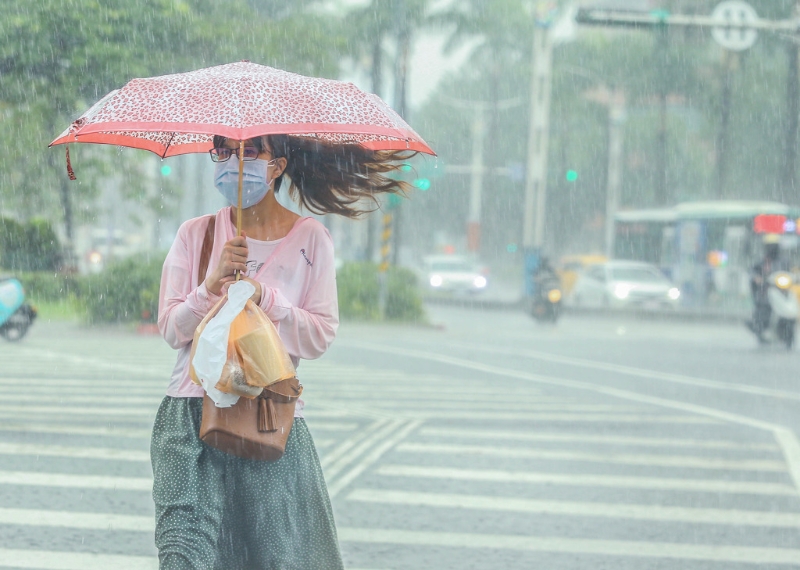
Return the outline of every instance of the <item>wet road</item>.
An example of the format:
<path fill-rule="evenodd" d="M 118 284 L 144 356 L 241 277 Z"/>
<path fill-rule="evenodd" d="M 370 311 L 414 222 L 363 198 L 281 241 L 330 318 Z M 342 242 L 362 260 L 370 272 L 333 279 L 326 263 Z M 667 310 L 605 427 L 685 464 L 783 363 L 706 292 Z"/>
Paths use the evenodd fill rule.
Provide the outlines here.
<path fill-rule="evenodd" d="M 567 316 L 555 327 L 539 326 L 522 314 L 430 307 L 432 327 L 344 325 L 333 348 L 322 360 L 301 364 L 307 419 L 316 441 L 334 505 L 343 552 L 348 569 L 583 568 L 731 569 L 800 567 L 800 354 L 759 348 L 740 326 L 647 322 L 616 318 Z M 0 345 L 0 568 L 80 569 L 155 569 L 148 433 L 175 354 L 158 337 L 40 322 L 21 345 Z"/>

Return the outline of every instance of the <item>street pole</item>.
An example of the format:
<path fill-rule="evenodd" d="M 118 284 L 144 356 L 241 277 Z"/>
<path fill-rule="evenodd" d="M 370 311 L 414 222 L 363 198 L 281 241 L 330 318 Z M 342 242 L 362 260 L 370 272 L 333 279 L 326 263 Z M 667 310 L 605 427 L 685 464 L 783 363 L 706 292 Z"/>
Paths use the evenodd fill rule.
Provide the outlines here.
<path fill-rule="evenodd" d="M 797 147 L 800 116 L 800 43 L 791 41 L 788 45 L 787 101 L 787 119 L 782 182 L 784 187 L 783 192 L 794 192 L 796 188 L 795 178 L 796 174 Z M 800 0 L 797 0 L 794 11 L 794 17 L 800 20 Z"/>
<path fill-rule="evenodd" d="M 482 190 L 484 182 L 484 156 L 485 128 L 484 105 L 477 105 L 474 114 L 472 129 L 472 170 L 467 228 L 467 246 L 469 252 L 477 254 L 480 246 L 481 227 Z"/>
<path fill-rule="evenodd" d="M 549 119 L 551 88 L 552 48 L 549 26 L 536 24 L 533 34 L 533 71 L 531 79 L 530 123 L 529 128 L 524 214 L 523 241 L 525 260 L 525 284 L 526 296 L 531 297 L 536 293 L 533 277 L 539 265 L 545 232 L 545 222 L 547 159 L 549 136 Z"/>
<path fill-rule="evenodd" d="M 623 136 L 622 128 L 626 117 L 625 102 L 625 92 L 619 88 L 614 88 L 610 93 L 610 98 L 608 108 L 609 147 L 605 227 L 605 238 L 606 256 L 610 259 L 614 258 L 615 240 L 615 216 L 618 209 L 622 178 Z"/>
<path fill-rule="evenodd" d="M 406 103 L 406 91 L 408 58 L 410 43 L 410 33 L 406 0 L 394 0 L 397 25 L 397 51 L 395 65 L 395 87 L 394 108 L 399 115 L 408 122 Z M 397 266 L 401 240 L 401 219 L 402 205 L 400 204 L 394 209 L 393 218 L 393 232 L 394 238 L 391 256 L 391 263 Z"/>
<path fill-rule="evenodd" d="M 726 49 L 723 53 L 723 81 L 721 99 L 721 115 L 716 147 L 716 199 L 722 199 L 725 193 L 727 169 L 729 154 L 729 129 L 731 106 L 733 71 L 736 55 Z"/>

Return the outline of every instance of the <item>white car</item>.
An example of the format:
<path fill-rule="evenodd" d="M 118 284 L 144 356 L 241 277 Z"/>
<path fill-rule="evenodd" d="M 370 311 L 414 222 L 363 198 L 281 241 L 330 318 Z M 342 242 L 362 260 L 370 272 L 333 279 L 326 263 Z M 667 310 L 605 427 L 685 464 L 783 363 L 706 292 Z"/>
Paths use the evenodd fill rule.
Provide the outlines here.
<path fill-rule="evenodd" d="M 482 292 L 487 286 L 488 282 L 486 276 L 479 271 L 476 265 L 468 257 L 457 255 L 439 255 L 426 257 L 424 261 L 423 272 L 424 282 L 429 290 L 457 293 L 461 292 L 474 293 Z"/>
<path fill-rule="evenodd" d="M 681 293 L 656 266 L 647 263 L 630 261 L 613 261 L 590 266 L 579 276 L 570 297 L 571 306 L 598 307 L 632 307 L 648 309 L 673 308 L 678 305 Z"/>

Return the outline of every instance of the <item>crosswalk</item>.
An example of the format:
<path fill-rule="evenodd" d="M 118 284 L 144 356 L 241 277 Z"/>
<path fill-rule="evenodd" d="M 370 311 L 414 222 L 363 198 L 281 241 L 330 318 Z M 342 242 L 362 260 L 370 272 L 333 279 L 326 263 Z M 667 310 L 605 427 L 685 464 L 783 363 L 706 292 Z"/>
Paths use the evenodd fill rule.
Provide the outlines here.
<path fill-rule="evenodd" d="M 545 386 L 509 382 L 501 387 L 453 372 L 424 374 L 355 364 L 333 357 L 301 365 L 308 424 L 314 436 L 336 513 L 343 553 L 350 570 L 498 568 L 742 568 L 752 564 L 800 568 L 800 496 L 780 445 L 771 434 L 704 415 Z M 52 570 L 150 570 L 158 567 L 152 542 L 153 522 L 149 449 L 150 428 L 175 356 L 159 339 L 121 334 L 105 335 L 78 330 L 63 341 L 0 346 L 0 568 Z"/>

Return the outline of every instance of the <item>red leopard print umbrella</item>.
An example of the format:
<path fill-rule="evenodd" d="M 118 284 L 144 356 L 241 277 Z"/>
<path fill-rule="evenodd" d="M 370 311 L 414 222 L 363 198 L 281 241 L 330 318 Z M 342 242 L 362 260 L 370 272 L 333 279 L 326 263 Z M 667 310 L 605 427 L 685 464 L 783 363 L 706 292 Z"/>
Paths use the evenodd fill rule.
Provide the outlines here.
<path fill-rule="evenodd" d="M 395 112 L 376 95 L 363 92 L 351 83 L 304 76 L 244 61 L 184 73 L 132 80 L 120 89 L 108 94 L 79 118 L 50 145 L 79 142 L 117 145 L 148 150 L 164 157 L 207 151 L 212 147 L 212 136 L 216 134 L 239 140 L 270 134 L 292 134 L 363 146 L 375 150 L 409 150 L 435 154 L 419 135 Z"/>

